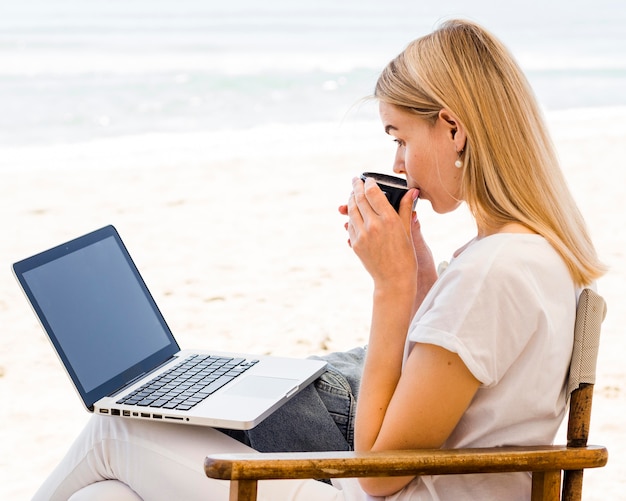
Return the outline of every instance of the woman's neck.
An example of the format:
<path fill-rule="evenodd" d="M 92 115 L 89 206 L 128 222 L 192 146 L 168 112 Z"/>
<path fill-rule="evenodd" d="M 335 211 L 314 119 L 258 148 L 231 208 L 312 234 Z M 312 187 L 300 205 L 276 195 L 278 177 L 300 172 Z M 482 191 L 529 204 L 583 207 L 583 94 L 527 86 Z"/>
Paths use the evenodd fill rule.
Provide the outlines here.
<path fill-rule="evenodd" d="M 478 233 L 477 238 L 484 238 L 484 237 L 500 233 L 532 234 L 536 234 L 536 232 L 524 225 L 520 223 L 516 222 L 511 222 L 498 227 L 490 227 L 486 226 L 478 227 Z"/>

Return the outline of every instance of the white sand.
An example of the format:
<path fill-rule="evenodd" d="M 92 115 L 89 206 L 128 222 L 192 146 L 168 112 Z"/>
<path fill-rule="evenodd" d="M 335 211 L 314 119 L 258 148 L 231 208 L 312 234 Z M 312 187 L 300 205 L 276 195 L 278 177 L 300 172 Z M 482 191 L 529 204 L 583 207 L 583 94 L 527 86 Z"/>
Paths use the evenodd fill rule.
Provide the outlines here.
<path fill-rule="evenodd" d="M 350 191 L 350 178 L 362 170 L 390 170 L 393 147 L 377 125 L 348 123 L 301 127 L 276 126 L 245 132 L 144 137 L 96 142 L 82 146 L 0 150 L 0 192 L 3 244 L 0 248 L 0 326 L 0 396 L 4 403 L 0 416 L 0 499 L 27 499 L 59 459 L 88 417 L 9 271 L 11 262 L 111 222 L 117 226 L 182 347 L 234 349 L 301 356 L 352 347 L 367 340 L 371 282 L 344 241 L 343 218 L 335 211 Z M 626 499 L 626 430 L 622 423 L 626 414 L 626 371 L 624 367 L 626 309 L 621 306 L 625 280 L 624 251 L 626 244 L 624 187 L 626 183 L 626 110 L 550 115 L 550 122 L 568 179 L 592 230 L 599 251 L 612 270 L 598 285 L 610 307 L 604 326 L 590 442 L 608 445 L 611 454 L 608 467 L 586 473 L 585 500 Z M 472 236 L 472 227 L 465 212 L 437 217 L 426 202 L 418 208 L 437 261 L 447 259 L 452 251 Z"/>

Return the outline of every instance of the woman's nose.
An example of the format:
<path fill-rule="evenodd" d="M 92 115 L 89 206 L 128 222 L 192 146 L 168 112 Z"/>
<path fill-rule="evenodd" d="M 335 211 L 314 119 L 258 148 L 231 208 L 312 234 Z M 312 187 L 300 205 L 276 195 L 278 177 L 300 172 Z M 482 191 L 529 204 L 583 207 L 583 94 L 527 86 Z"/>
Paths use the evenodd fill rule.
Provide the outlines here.
<path fill-rule="evenodd" d="M 393 165 L 393 172 L 397 174 L 404 174 L 406 173 L 405 169 L 405 165 L 404 156 L 402 152 L 398 151 L 395 156 L 394 162 Z"/>

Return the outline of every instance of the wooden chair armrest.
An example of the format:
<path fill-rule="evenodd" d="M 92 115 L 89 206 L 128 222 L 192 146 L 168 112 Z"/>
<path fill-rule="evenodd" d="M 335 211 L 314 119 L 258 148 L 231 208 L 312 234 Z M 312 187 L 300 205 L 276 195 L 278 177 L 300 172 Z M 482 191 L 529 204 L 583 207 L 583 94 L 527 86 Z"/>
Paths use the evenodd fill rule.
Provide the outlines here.
<path fill-rule="evenodd" d="M 419 475 L 429 475 L 531 471 L 577 470 L 604 466 L 608 460 L 608 450 L 601 446 L 589 446 L 577 448 L 569 448 L 565 446 L 535 446 L 531 447 L 509 447 L 436 450 L 414 450 L 365 453 L 353 452 L 281 453 L 214 454 L 205 459 L 205 472 L 208 477 L 229 480 L 299 479 Z"/>

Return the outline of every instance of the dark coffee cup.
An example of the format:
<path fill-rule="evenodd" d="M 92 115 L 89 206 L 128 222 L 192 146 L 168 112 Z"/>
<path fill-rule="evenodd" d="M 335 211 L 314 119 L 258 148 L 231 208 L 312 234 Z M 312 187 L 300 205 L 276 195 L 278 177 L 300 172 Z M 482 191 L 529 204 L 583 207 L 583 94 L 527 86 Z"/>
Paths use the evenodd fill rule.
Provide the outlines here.
<path fill-rule="evenodd" d="M 371 172 L 364 172 L 360 177 L 364 182 L 366 178 L 373 178 L 377 184 L 385 194 L 390 203 L 398 213 L 401 200 L 408 190 L 406 180 L 402 178 L 384 174 Z"/>

